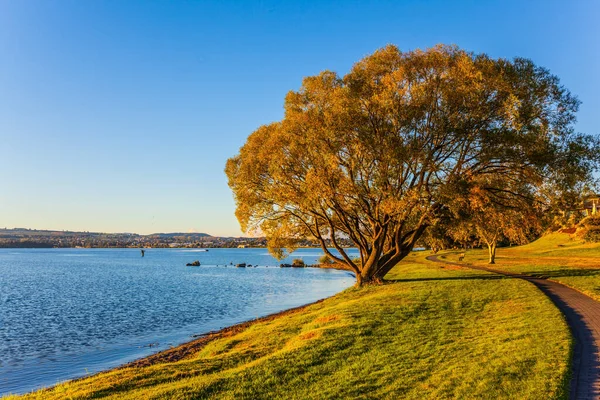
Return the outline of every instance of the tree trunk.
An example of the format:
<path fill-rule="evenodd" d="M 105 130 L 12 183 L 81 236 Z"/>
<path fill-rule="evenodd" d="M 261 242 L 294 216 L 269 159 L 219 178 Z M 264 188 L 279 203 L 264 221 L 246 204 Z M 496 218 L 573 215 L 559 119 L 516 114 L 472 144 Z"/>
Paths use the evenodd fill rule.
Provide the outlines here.
<path fill-rule="evenodd" d="M 378 285 L 383 283 L 383 281 L 382 277 L 374 276 L 366 276 L 362 274 L 358 274 L 356 278 L 356 286 L 361 287 L 359 286 L 368 285 Z"/>
<path fill-rule="evenodd" d="M 364 285 L 376 283 L 373 278 L 374 273 L 376 269 L 376 262 L 365 267 L 361 266 L 361 267 L 356 275 L 356 286 L 360 287 Z"/>
<path fill-rule="evenodd" d="M 355 272 L 356 276 L 356 286 L 362 286 L 366 284 L 382 284 L 387 273 L 411 252 L 416 242 L 421 236 L 428 225 L 423 223 L 416 229 L 409 231 L 403 236 L 398 235 L 398 241 L 393 248 L 384 251 L 384 242 L 385 236 L 381 236 L 382 240 L 376 240 L 373 245 L 368 254 L 361 254 L 361 260 L 365 260 L 363 264 L 359 265 Z M 353 263 L 352 267 L 357 267 Z"/>
<path fill-rule="evenodd" d="M 363 285 L 363 281 L 362 276 L 360 273 L 356 273 L 356 286 L 359 287 Z"/>
<path fill-rule="evenodd" d="M 383 283 L 385 275 L 395 266 L 410 253 L 411 249 L 406 249 L 400 253 L 395 255 L 385 262 L 380 259 L 374 260 L 370 260 L 366 265 L 359 268 L 360 272 L 356 274 L 356 286 L 361 286 L 369 284 L 377 285 Z"/>
<path fill-rule="evenodd" d="M 494 242 L 488 243 L 489 259 L 489 264 L 495 264 L 496 248 L 497 244 L 494 240 Z"/>

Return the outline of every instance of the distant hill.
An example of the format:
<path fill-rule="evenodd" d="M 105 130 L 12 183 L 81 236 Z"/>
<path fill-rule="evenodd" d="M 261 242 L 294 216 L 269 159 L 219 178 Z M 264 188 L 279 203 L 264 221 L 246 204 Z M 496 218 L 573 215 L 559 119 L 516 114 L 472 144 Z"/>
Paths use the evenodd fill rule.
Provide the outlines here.
<path fill-rule="evenodd" d="M 111 233 L 60 231 L 28 229 L 21 228 L 11 229 L 0 229 L 0 248 L 46 248 L 50 247 L 67 248 L 79 247 L 88 248 L 138 248 L 143 247 L 162 248 L 185 247 L 212 247 L 229 248 L 241 245 L 255 247 L 263 247 L 267 244 L 265 238 L 230 238 L 216 237 L 206 233 L 190 232 L 155 233 L 147 235 L 128 233 Z"/>
<path fill-rule="evenodd" d="M 155 233 L 144 236 L 150 237 L 163 238 L 161 239 L 170 238 L 180 237 L 195 238 L 199 238 L 212 237 L 212 235 L 204 233 L 185 233 L 179 232 L 181 233 Z"/>
<path fill-rule="evenodd" d="M 139 236 L 168 239 L 169 238 L 180 237 L 199 238 L 212 237 L 212 235 L 205 233 L 185 233 L 181 232 L 165 233 L 155 233 L 146 235 L 133 233 L 123 233 L 119 232 L 107 233 L 106 232 L 72 231 L 42 230 L 22 228 L 4 229 L 0 228 L 0 237 L 5 237 L 26 236 L 30 237 L 35 236 L 107 236 Z"/>
<path fill-rule="evenodd" d="M 137 236 L 136 234 L 126 233 L 107 233 L 95 232 L 83 231 L 85 232 L 71 231 L 43 230 L 22 228 L 6 229 L 7 228 L 1 229 L 0 227 L 0 237 L 34 237 L 57 236 L 80 236 L 85 237 L 107 235 Z"/>
<path fill-rule="evenodd" d="M 41 230 L 22 228 L 7 229 L 0 228 L 0 248 L 46 248 L 50 247 L 63 248 L 140 248 L 144 247 L 153 248 L 171 248 L 175 247 L 192 248 L 220 248 L 257 247 L 264 248 L 267 244 L 266 237 L 226 237 L 214 236 L 206 233 L 190 232 L 155 233 L 147 235 L 143 235 L 132 233 L 112 233 Z M 312 247 L 316 244 L 307 238 L 299 243 L 299 247 Z M 340 239 L 342 246 L 353 246 L 352 241 L 345 239 Z"/>

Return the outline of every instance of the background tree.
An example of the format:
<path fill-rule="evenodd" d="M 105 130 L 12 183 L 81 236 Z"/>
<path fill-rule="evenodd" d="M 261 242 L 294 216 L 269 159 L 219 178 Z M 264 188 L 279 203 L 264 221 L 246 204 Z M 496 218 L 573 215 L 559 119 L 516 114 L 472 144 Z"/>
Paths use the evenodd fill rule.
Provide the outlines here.
<path fill-rule="evenodd" d="M 251 134 L 238 155 L 228 160 L 226 170 L 237 205 L 236 215 L 244 231 L 260 230 L 268 237 L 269 249 L 280 257 L 283 249 L 293 250 L 296 240 L 314 236 L 332 261 L 356 274 L 357 284 L 381 282 L 386 273 L 408 254 L 425 231 L 447 207 L 456 186 L 475 178 L 499 174 L 536 190 L 552 177 L 561 177 L 576 169 L 582 173 L 575 181 L 587 174 L 594 163 L 588 158 L 571 157 L 575 143 L 583 143 L 585 152 L 592 141 L 591 137 L 575 134 L 572 129 L 578 102 L 548 71 L 525 59 L 492 59 L 485 55 L 469 53 L 453 46 L 440 46 L 424 51 L 401 52 L 395 46 L 388 46 L 359 61 L 344 78 L 328 71 L 304 79 L 300 90 L 287 93 L 284 120 L 261 127 Z M 338 242 L 340 237 L 350 238 L 360 250 L 360 263 L 354 263 Z M 489 196 L 502 196 L 501 188 L 488 187 Z M 326 248 L 327 239 L 338 251 L 338 255 Z"/>
<path fill-rule="evenodd" d="M 455 187 L 452 198 L 448 202 L 453 218 L 447 218 L 446 223 L 436 229 L 445 229 L 454 240 L 464 241 L 473 236 L 488 247 L 489 257 L 489 263 L 494 265 L 498 243 L 505 240 L 517 244 L 524 244 L 541 232 L 547 205 L 534 184 L 535 176 L 523 181 L 515 180 L 501 173 L 497 173 L 464 179 L 460 188 Z"/>
<path fill-rule="evenodd" d="M 495 207 L 490 207 L 484 211 L 480 211 L 472 217 L 474 232 L 481 242 L 487 246 L 489 255 L 489 264 L 495 264 L 496 250 L 499 242 L 504 239 L 516 244 L 524 244 L 528 242 L 531 236 L 530 235 L 538 230 L 539 226 L 537 218 L 513 209 L 502 210 Z"/>
<path fill-rule="evenodd" d="M 434 254 L 441 250 L 452 248 L 455 243 L 454 239 L 448 233 L 446 226 L 440 223 L 436 223 L 429 227 L 418 241 L 417 246 L 421 246 L 426 248 L 430 248 Z"/>

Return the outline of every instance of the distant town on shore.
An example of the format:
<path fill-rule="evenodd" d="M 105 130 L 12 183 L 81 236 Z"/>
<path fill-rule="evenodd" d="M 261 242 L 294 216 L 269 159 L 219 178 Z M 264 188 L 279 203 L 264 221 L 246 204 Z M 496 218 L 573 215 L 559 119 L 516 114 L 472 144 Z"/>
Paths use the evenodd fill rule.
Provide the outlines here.
<path fill-rule="evenodd" d="M 266 247 L 266 237 L 219 237 L 204 233 L 157 233 L 145 235 L 130 233 L 109 233 L 43 230 L 20 228 L 2 228 L 0 232 L 0 248 L 145 248 L 251 248 L 255 247 L 262 248 Z M 304 240 L 299 243 L 299 247 L 317 247 L 316 243 L 310 240 Z M 353 246 L 352 242 L 342 240 L 344 246 Z"/>

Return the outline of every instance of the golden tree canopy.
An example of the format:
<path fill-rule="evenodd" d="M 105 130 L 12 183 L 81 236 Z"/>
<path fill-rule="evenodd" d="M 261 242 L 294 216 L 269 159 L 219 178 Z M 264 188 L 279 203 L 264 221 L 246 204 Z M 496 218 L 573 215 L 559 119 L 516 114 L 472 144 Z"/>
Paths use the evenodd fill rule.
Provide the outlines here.
<path fill-rule="evenodd" d="M 237 205 L 236 215 L 244 231 L 258 230 L 266 235 L 275 254 L 283 248 L 293 249 L 295 240 L 311 237 L 319 241 L 327 255 L 341 266 L 356 273 L 358 283 L 381 281 L 387 272 L 411 251 L 415 243 L 453 196 L 458 186 L 482 176 L 499 174 L 535 191 L 552 175 L 558 181 L 567 167 L 589 174 L 587 167 L 566 157 L 572 143 L 577 143 L 589 151 L 589 137 L 574 134 L 571 127 L 579 103 L 549 72 L 524 59 L 506 60 L 466 52 L 454 46 L 439 46 L 423 51 L 402 52 L 391 44 L 360 60 L 344 78 L 329 70 L 304 79 L 300 90 L 289 92 L 285 100 L 285 116 L 281 121 L 260 127 L 250 135 L 238 155 L 228 160 L 226 170 Z M 337 241 L 342 237 L 351 239 L 360 251 L 361 263 L 354 263 Z M 491 196 L 502 195 L 501 188 L 489 187 Z M 332 243 L 339 253 L 329 252 L 326 243 Z M 552 164 L 564 166 L 553 171 Z"/>

